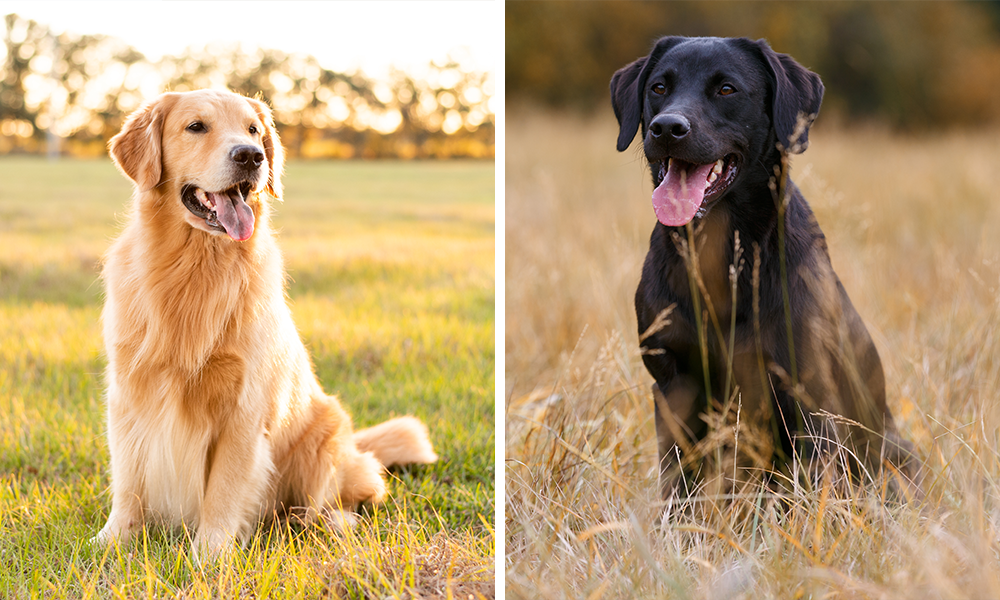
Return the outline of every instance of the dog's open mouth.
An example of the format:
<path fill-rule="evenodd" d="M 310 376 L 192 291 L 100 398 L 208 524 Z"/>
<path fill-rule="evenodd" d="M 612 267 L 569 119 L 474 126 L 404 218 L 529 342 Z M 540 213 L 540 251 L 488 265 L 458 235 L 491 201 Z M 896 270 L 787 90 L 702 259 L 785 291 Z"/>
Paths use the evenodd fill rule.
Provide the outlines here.
<path fill-rule="evenodd" d="M 652 195 L 653 208 L 659 221 L 668 226 L 683 226 L 697 216 L 704 216 L 710 203 L 718 198 L 734 181 L 739 169 L 739 157 L 735 154 L 730 154 L 712 163 L 704 164 L 697 164 L 674 158 L 669 158 L 654 165 L 654 173 L 657 186 Z"/>
<path fill-rule="evenodd" d="M 208 192 L 192 184 L 184 185 L 181 194 L 183 205 L 193 214 L 204 221 L 210 229 L 227 233 L 233 240 L 244 241 L 250 238 L 254 229 L 255 218 L 252 210 L 245 200 L 253 190 L 253 183 L 246 181 L 219 192 Z"/>

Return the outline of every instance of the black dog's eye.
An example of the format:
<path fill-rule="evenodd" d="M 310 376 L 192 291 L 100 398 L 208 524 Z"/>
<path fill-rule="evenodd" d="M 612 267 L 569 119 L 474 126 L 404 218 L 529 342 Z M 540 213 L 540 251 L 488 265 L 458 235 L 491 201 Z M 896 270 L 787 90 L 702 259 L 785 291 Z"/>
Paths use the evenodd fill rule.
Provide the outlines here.
<path fill-rule="evenodd" d="M 207 131 L 205 126 L 202 122 L 196 121 L 187 126 L 187 130 L 192 132 L 201 133 Z"/>
<path fill-rule="evenodd" d="M 653 93 L 658 95 L 662 95 L 666 93 L 666 89 L 665 85 L 661 83 L 658 83 L 653 85 L 652 89 Z"/>
<path fill-rule="evenodd" d="M 734 93 L 737 91 L 732 85 L 728 84 L 724 84 L 719 90 L 719 95 L 726 96 Z"/>

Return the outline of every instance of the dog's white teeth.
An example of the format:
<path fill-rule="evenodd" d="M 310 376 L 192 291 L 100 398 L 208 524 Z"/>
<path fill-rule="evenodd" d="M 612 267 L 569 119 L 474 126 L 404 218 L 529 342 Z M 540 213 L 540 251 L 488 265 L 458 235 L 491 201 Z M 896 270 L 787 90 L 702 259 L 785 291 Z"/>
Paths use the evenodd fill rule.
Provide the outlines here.
<path fill-rule="evenodd" d="M 723 159 L 718 159 L 720 160 L 717 160 L 712 170 L 713 175 L 717 175 L 721 173 L 723 166 Z"/>
<path fill-rule="evenodd" d="M 712 183 L 716 181 L 718 177 L 718 173 L 713 170 L 710 174 L 707 180 L 709 182 L 707 183 Z"/>
<path fill-rule="evenodd" d="M 196 188 L 194 193 L 197 199 L 205 206 L 209 208 L 214 208 L 215 204 L 211 197 L 207 194 L 201 188 Z"/>

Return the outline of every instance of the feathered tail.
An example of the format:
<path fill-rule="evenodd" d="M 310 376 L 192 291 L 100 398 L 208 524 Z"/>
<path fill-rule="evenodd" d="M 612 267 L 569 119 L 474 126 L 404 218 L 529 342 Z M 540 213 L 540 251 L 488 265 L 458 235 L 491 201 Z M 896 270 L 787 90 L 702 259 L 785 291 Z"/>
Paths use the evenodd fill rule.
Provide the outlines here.
<path fill-rule="evenodd" d="M 370 451 L 381 464 L 386 467 L 405 464 L 424 464 L 436 462 L 438 458 L 429 439 L 427 426 L 415 417 L 407 416 L 391 419 L 375 426 L 355 432 L 353 437 L 357 447 L 362 453 Z"/>

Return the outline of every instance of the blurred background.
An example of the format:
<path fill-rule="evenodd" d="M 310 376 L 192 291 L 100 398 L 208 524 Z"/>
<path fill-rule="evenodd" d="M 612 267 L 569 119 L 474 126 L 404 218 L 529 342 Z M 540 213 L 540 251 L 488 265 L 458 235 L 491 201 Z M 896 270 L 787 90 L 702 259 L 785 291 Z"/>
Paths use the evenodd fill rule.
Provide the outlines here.
<path fill-rule="evenodd" d="M 1000 597 L 1000 563 L 995 552 L 973 550 L 996 545 L 998 487 L 984 488 L 980 482 L 1000 482 L 1000 403 L 1000 108 L 1000 2 L 740 2 L 510 2 L 505 5 L 505 441 L 507 598 L 582 598 Z M 786 53 L 821 76 L 827 91 L 806 152 L 792 159 L 791 177 L 807 199 L 826 237 L 833 267 L 875 341 L 885 371 L 887 400 L 899 429 L 926 456 L 930 483 L 922 509 L 843 497 L 842 525 L 829 526 L 827 495 L 804 486 L 785 507 L 768 514 L 754 495 L 711 503 L 719 518 L 681 509 L 667 520 L 656 493 L 657 459 L 649 376 L 641 361 L 633 301 L 654 223 L 650 178 L 640 141 L 617 153 L 618 126 L 609 102 L 609 81 L 616 70 L 648 52 L 663 35 L 764 37 L 777 52 Z M 940 534 L 963 551 L 957 561 L 930 550 Z M 946 522 L 918 516 L 927 507 L 929 513 L 955 515 Z M 724 580 L 736 571 L 748 574 L 736 584 Z"/>
<path fill-rule="evenodd" d="M 827 89 L 818 126 L 848 119 L 880 122 L 904 130 L 927 130 L 958 126 L 975 126 L 1000 120 L 1000 1 L 973 2 L 633 2 L 511 2 L 506 6 L 506 83 L 509 100 L 560 108 L 609 111 L 608 83 L 615 70 L 648 52 L 655 40 L 664 35 L 707 36 L 742 36 L 767 39 L 776 51 L 789 54 L 822 77 Z"/>
<path fill-rule="evenodd" d="M 260 3 L 236 9 L 225 3 L 147 3 L 134 15 L 122 3 L 0 3 L 3 43 L 0 52 L 0 153 L 42 154 L 84 157 L 104 155 L 107 141 L 118 131 L 125 116 L 161 91 L 224 87 L 243 94 L 262 96 L 274 109 L 279 132 L 290 158 L 493 158 L 495 136 L 492 36 L 475 35 L 466 24 L 483 21 L 491 3 L 468 3 L 460 7 L 437 3 L 377 3 L 283 3 L 281 11 Z"/>

